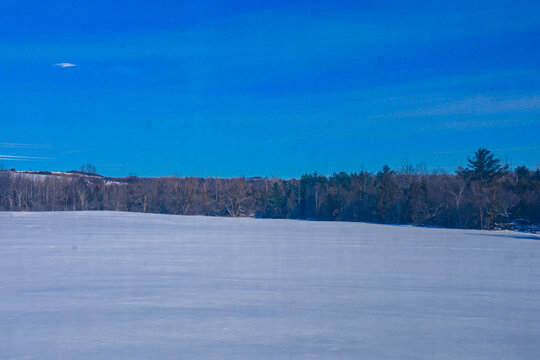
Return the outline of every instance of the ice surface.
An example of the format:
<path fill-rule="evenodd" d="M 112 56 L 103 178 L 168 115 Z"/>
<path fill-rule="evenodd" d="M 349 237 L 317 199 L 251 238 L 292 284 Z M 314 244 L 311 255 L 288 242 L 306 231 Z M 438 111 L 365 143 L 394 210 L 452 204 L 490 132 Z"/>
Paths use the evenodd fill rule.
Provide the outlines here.
<path fill-rule="evenodd" d="M 197 217 L 106 212 L 0 213 L 0 359 L 418 359 L 540 359 L 540 237 L 518 233 L 436 229 L 351 223 Z"/>

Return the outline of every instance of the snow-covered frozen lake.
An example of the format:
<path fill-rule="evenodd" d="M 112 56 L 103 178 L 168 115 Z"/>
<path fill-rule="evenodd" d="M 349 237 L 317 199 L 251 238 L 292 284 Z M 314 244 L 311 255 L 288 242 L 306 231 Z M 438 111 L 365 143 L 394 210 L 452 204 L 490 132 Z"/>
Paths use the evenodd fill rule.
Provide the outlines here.
<path fill-rule="evenodd" d="M 0 213 L 0 359 L 295 359 L 540 359 L 540 237 L 519 233 L 437 229 L 350 223 L 196 217 L 105 212 Z"/>

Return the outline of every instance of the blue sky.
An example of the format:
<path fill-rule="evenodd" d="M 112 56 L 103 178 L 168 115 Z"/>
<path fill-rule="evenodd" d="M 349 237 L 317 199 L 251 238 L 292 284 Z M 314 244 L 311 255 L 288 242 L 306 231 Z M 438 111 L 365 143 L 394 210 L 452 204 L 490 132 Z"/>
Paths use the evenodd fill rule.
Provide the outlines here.
<path fill-rule="evenodd" d="M 4 1 L 0 2 L 0 165 L 5 168 L 61 170 L 78 169 L 81 163 L 93 162 L 102 174 L 114 176 L 133 174 L 140 176 L 272 176 L 295 177 L 307 172 L 376 171 L 386 163 L 397 169 L 405 163 L 452 171 L 479 147 L 487 147 L 513 165 L 540 166 L 540 3 L 533 1 L 225 1 Z"/>

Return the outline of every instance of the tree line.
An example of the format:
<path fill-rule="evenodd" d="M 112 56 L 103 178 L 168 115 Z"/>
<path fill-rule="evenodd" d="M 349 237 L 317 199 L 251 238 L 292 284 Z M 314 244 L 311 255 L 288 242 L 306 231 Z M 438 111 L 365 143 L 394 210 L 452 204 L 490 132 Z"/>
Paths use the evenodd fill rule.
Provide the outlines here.
<path fill-rule="evenodd" d="M 11 171 L 0 171 L 0 210 L 21 211 L 98 210 L 127 211 L 172 214 L 274 218 L 372 222 L 390 224 L 409 224 L 455 228 L 491 229 L 498 223 L 504 223 L 516 218 L 522 218 L 536 224 L 540 223 L 540 170 L 531 171 L 523 165 L 511 170 L 488 150 L 480 148 L 468 161 L 468 165 L 451 174 L 442 172 L 429 173 L 421 169 L 405 168 L 397 171 L 385 166 L 375 174 L 365 171 L 354 173 L 342 172 L 327 176 L 316 173 L 303 175 L 300 179 L 256 178 L 214 178 L 180 177 L 140 178 L 132 176 L 125 178 L 109 178 L 96 175 L 96 167 L 86 166 L 68 176 L 48 175 L 37 176 Z"/>

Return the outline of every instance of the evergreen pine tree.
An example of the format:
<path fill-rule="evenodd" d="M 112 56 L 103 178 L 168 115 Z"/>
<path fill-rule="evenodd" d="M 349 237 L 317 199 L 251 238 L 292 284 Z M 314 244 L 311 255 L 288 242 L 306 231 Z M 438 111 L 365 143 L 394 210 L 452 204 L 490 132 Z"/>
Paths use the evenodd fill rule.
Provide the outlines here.
<path fill-rule="evenodd" d="M 468 167 L 467 169 L 473 180 L 486 181 L 490 181 L 503 175 L 507 172 L 509 166 L 501 164 L 501 159 L 495 158 L 493 153 L 487 149 L 483 148 L 479 148 L 474 154 L 473 158 L 468 158 Z"/>

